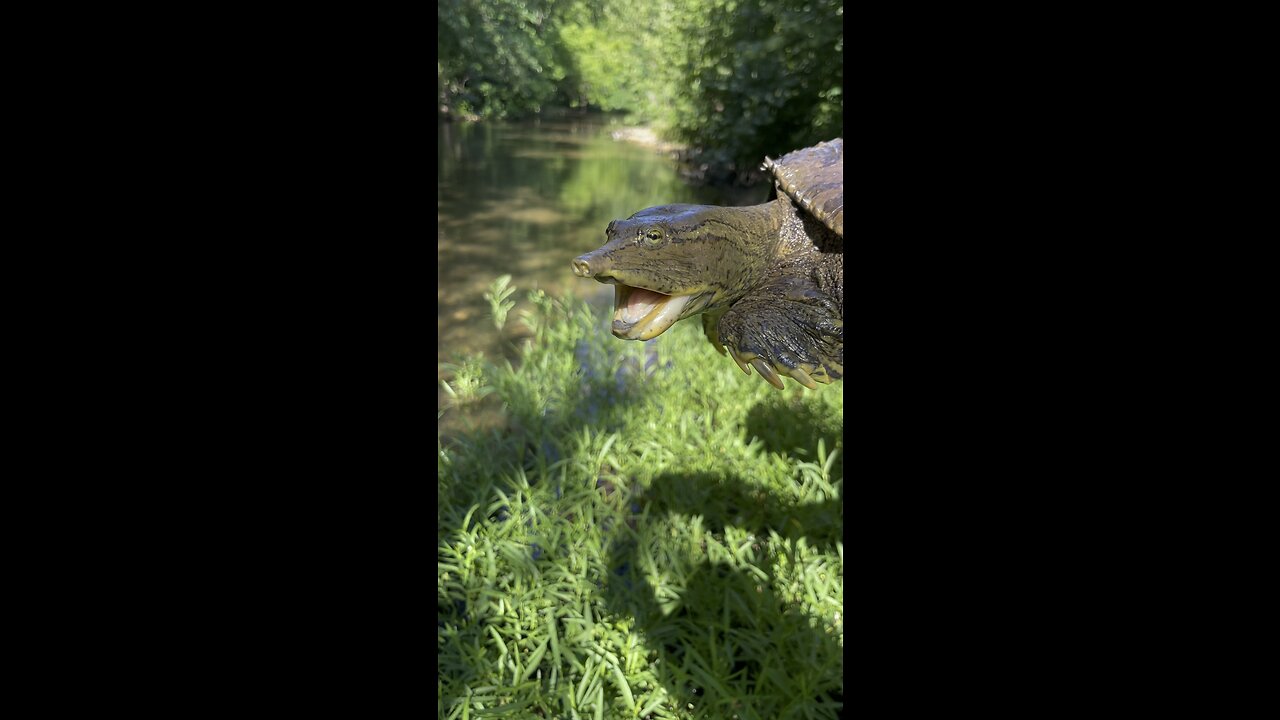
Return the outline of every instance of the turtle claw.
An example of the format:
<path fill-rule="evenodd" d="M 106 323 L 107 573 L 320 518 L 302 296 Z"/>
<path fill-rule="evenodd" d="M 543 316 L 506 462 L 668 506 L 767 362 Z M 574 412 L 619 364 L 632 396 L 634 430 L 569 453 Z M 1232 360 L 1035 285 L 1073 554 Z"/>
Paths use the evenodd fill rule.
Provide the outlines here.
<path fill-rule="evenodd" d="M 757 357 L 750 362 L 754 366 L 761 376 L 771 385 L 780 390 L 784 390 L 785 388 L 781 379 L 769 364 L 762 358 Z"/>
<path fill-rule="evenodd" d="M 817 390 L 816 382 L 813 379 L 804 369 L 797 367 L 789 370 L 790 376 L 807 388 L 811 390 Z"/>
<path fill-rule="evenodd" d="M 749 376 L 751 373 L 750 368 L 740 356 L 736 350 L 730 349 L 731 356 L 735 362 L 745 374 Z"/>

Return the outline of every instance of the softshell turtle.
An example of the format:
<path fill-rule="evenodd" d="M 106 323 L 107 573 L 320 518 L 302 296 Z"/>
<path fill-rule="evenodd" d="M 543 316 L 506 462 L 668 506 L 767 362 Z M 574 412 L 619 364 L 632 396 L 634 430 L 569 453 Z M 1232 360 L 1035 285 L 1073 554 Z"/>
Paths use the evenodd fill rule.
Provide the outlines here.
<path fill-rule="evenodd" d="M 625 340 L 647 340 L 661 334 L 675 322 L 701 313 L 705 335 L 723 355 L 726 348 L 745 374 L 753 367 L 773 386 L 783 389 L 782 374 L 809 388 L 843 377 L 843 140 L 837 139 L 763 162 L 775 179 L 776 199 L 750 208 L 677 204 L 652 207 L 607 225 L 605 246 L 572 260 L 575 275 L 615 285 L 615 310 L 611 333 Z"/>

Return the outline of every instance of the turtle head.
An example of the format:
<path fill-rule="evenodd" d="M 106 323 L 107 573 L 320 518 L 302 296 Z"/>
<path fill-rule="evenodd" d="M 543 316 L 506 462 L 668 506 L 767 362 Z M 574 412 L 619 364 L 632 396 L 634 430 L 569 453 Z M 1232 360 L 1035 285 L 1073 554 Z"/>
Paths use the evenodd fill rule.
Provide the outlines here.
<path fill-rule="evenodd" d="M 759 209 L 675 204 L 653 207 L 607 225 L 605 246 L 572 260 L 575 275 L 615 285 L 615 308 L 612 333 L 622 339 L 646 340 L 661 334 L 680 319 L 727 306 L 745 293 L 768 261 L 768 216 Z"/>

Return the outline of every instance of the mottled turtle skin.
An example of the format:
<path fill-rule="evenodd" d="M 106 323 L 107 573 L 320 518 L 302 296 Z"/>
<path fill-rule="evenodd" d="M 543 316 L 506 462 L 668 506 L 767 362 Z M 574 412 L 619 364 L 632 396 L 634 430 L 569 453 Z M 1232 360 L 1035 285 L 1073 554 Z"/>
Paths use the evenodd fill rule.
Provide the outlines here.
<path fill-rule="evenodd" d="M 645 340 L 658 336 L 678 320 L 701 314 L 705 334 L 720 352 L 727 350 L 747 375 L 752 367 L 775 388 L 783 389 L 782 375 L 810 388 L 843 377 L 843 140 L 835 139 L 763 163 L 774 176 L 777 199 L 751 207 L 668 205 L 649 208 L 608 225 L 606 245 L 571 261 L 576 275 L 615 285 L 614 335 L 622 339 Z"/>

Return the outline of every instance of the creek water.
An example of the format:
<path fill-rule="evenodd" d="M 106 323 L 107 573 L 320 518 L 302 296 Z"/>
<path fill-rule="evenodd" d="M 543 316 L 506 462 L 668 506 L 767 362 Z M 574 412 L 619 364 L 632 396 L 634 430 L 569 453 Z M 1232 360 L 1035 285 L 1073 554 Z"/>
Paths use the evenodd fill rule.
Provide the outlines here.
<path fill-rule="evenodd" d="M 468 354 L 482 353 L 495 362 L 514 345 L 502 341 L 519 338 L 522 328 L 519 318 L 525 292 L 536 287 L 557 296 L 571 289 L 576 295 L 612 307 L 612 287 L 573 276 L 570 260 L 603 244 L 607 223 L 651 206 L 670 203 L 749 205 L 766 201 L 769 187 L 719 188 L 692 185 L 682 180 L 677 161 L 665 152 L 612 138 L 624 126 L 619 119 L 596 115 L 509 123 L 438 123 L 438 363 L 453 362 Z M 482 293 L 497 277 L 511 274 L 517 302 L 500 335 Z M 449 373 L 438 366 L 438 380 Z"/>

